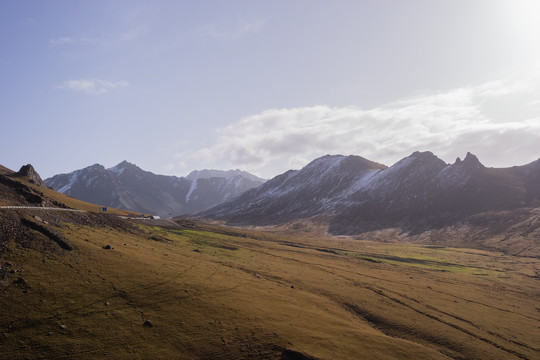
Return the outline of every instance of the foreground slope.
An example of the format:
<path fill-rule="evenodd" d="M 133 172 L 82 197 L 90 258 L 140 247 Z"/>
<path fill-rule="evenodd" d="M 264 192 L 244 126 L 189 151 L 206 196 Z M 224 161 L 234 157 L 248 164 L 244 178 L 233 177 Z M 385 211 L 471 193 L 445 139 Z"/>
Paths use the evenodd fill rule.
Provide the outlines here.
<path fill-rule="evenodd" d="M 232 198 L 249 189 L 259 186 L 265 181 L 241 170 L 227 171 L 195 171 L 186 177 L 158 175 L 143 170 L 126 160 L 107 170 L 103 165 L 97 164 L 66 174 L 60 174 L 44 180 L 47 186 L 73 197 L 89 202 L 117 208 L 152 214 L 157 214 L 163 217 L 199 212 L 228 199 Z"/>
<path fill-rule="evenodd" d="M 116 358 L 193 359 L 200 358 L 227 359 L 354 359 L 534 359 L 540 355 L 537 333 L 539 297 L 536 260 L 517 258 L 489 252 L 419 246 L 387 245 L 366 242 L 300 238 L 251 232 L 236 232 L 229 229 L 192 225 L 164 228 L 147 224 L 131 228 L 76 215 L 55 229 L 72 242 L 74 251 L 43 247 L 38 233 L 32 241 L 10 244 L 2 259 L 3 274 L 0 293 L 1 329 L 0 347 L 7 358 Z M 50 224 L 60 219 L 44 214 L 38 214 Z M 111 250 L 104 250 L 104 244 L 113 246 Z M 143 326 L 148 319 L 153 327 Z"/>
<path fill-rule="evenodd" d="M 419 245 L 383 244 L 366 241 L 320 237 L 296 231 L 263 232 L 207 225 L 185 220 L 125 220 L 103 213 L 0 208 L 0 354 L 10 359 L 100 358 L 161 359 L 340 359 L 534 359 L 540 357 L 540 343 L 538 339 L 539 260 L 486 251 Z M 0 182 L 0 194 L 21 205 L 27 200 L 8 185 Z M 69 242 L 71 249 L 60 247 L 55 238 Z M 34 184 L 26 183 L 29 188 L 40 192 Z M 53 201 L 42 193 L 44 201 Z"/>

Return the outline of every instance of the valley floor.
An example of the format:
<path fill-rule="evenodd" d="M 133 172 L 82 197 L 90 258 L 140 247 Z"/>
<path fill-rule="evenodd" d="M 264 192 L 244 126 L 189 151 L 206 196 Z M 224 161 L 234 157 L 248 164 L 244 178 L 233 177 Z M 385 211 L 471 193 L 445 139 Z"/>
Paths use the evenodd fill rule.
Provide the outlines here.
<path fill-rule="evenodd" d="M 96 222 L 97 215 L 75 214 L 60 220 L 45 211 L 38 215 L 73 245 L 73 251 L 63 250 L 37 231 L 31 229 L 24 241 L 14 239 L 3 245 L 0 260 L 0 359 L 70 359 L 93 358 L 132 359 L 540 359 L 540 312 L 539 259 L 505 255 L 501 253 L 461 248 L 376 242 L 324 237 L 302 232 L 273 233 L 182 221 L 177 224 L 122 221 L 119 228 L 110 221 Z M 19 209 L 18 216 L 32 217 Z"/>

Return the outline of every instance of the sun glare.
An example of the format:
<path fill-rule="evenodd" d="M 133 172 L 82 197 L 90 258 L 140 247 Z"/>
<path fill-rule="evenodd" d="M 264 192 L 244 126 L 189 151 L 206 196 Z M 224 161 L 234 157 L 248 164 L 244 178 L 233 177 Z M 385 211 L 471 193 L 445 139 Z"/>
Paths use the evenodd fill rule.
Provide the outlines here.
<path fill-rule="evenodd" d="M 508 19 L 514 36 L 515 41 L 536 55 L 540 55 L 540 48 L 537 43 L 540 36 L 540 21 L 538 21 L 540 14 L 540 1 L 536 0 L 516 0 L 505 2 L 504 10 L 505 15 Z"/>

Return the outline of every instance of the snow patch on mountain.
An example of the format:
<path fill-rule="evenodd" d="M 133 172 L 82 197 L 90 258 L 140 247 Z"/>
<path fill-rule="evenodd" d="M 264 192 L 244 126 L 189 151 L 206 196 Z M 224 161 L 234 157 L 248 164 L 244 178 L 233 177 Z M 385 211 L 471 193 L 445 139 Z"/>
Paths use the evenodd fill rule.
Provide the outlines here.
<path fill-rule="evenodd" d="M 447 188 L 451 187 L 456 188 L 460 188 L 466 185 L 471 176 L 464 165 L 459 162 L 457 160 L 455 164 L 449 165 L 442 170 L 437 176 L 435 180 L 439 187 L 440 188 Z"/>
<path fill-rule="evenodd" d="M 117 165 L 108 169 L 107 170 L 113 173 L 117 176 L 119 176 L 125 171 L 125 167 L 120 164 L 118 165 Z"/>
<path fill-rule="evenodd" d="M 374 180 L 379 175 L 386 170 L 378 169 L 368 170 L 361 176 L 344 192 L 343 196 L 348 196 L 357 192 L 361 191 L 366 190 L 372 187 L 375 182 Z"/>
<path fill-rule="evenodd" d="M 69 177 L 69 179 L 67 183 L 59 189 L 57 191 L 62 192 L 60 193 L 65 193 L 71 189 L 73 185 L 77 182 L 79 175 L 79 171 L 74 171 Z"/>
<path fill-rule="evenodd" d="M 198 180 L 199 179 L 193 179 L 191 182 L 191 184 L 188 193 L 186 195 L 186 202 L 189 202 L 192 194 L 195 190 L 197 188 Z"/>

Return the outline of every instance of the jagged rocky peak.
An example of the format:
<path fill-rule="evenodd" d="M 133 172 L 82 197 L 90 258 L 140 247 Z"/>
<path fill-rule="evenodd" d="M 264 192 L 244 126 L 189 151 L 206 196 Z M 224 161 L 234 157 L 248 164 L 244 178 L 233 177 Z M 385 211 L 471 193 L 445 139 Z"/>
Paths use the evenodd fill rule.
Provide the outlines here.
<path fill-rule="evenodd" d="M 124 160 L 112 168 L 124 168 L 133 167 L 137 167 L 136 165 L 127 161 L 128 160 Z"/>
<path fill-rule="evenodd" d="M 416 151 L 409 156 L 399 161 L 395 164 L 389 168 L 391 172 L 400 171 L 406 170 L 407 171 L 413 168 L 418 169 L 431 169 L 434 171 L 439 171 L 448 165 L 442 160 L 429 151 L 422 152 Z"/>
<path fill-rule="evenodd" d="M 41 187 L 45 185 L 43 181 L 40 176 L 31 164 L 27 164 L 27 165 L 22 166 L 18 172 L 15 174 L 18 176 L 23 176 L 28 178 L 31 183 L 33 183 L 38 186 Z"/>
<path fill-rule="evenodd" d="M 119 176 L 120 175 L 126 170 L 130 169 L 143 171 L 136 165 L 127 161 L 126 159 L 115 166 L 108 169 L 107 170 L 112 172 Z"/>
<path fill-rule="evenodd" d="M 441 161 L 439 158 L 430 151 L 422 151 L 424 152 L 419 151 L 415 151 L 409 156 L 412 158 L 420 160 L 429 161 L 429 160 L 433 161 L 433 160 L 437 161 Z"/>
<path fill-rule="evenodd" d="M 466 156 L 463 161 L 462 163 L 467 165 L 468 166 L 476 168 L 484 168 L 484 166 L 479 160 L 476 156 L 469 152 L 467 152 Z"/>
<path fill-rule="evenodd" d="M 128 160 L 123 160 L 123 161 L 114 166 L 113 168 L 123 168 L 127 167 L 132 164 L 127 161 Z"/>

